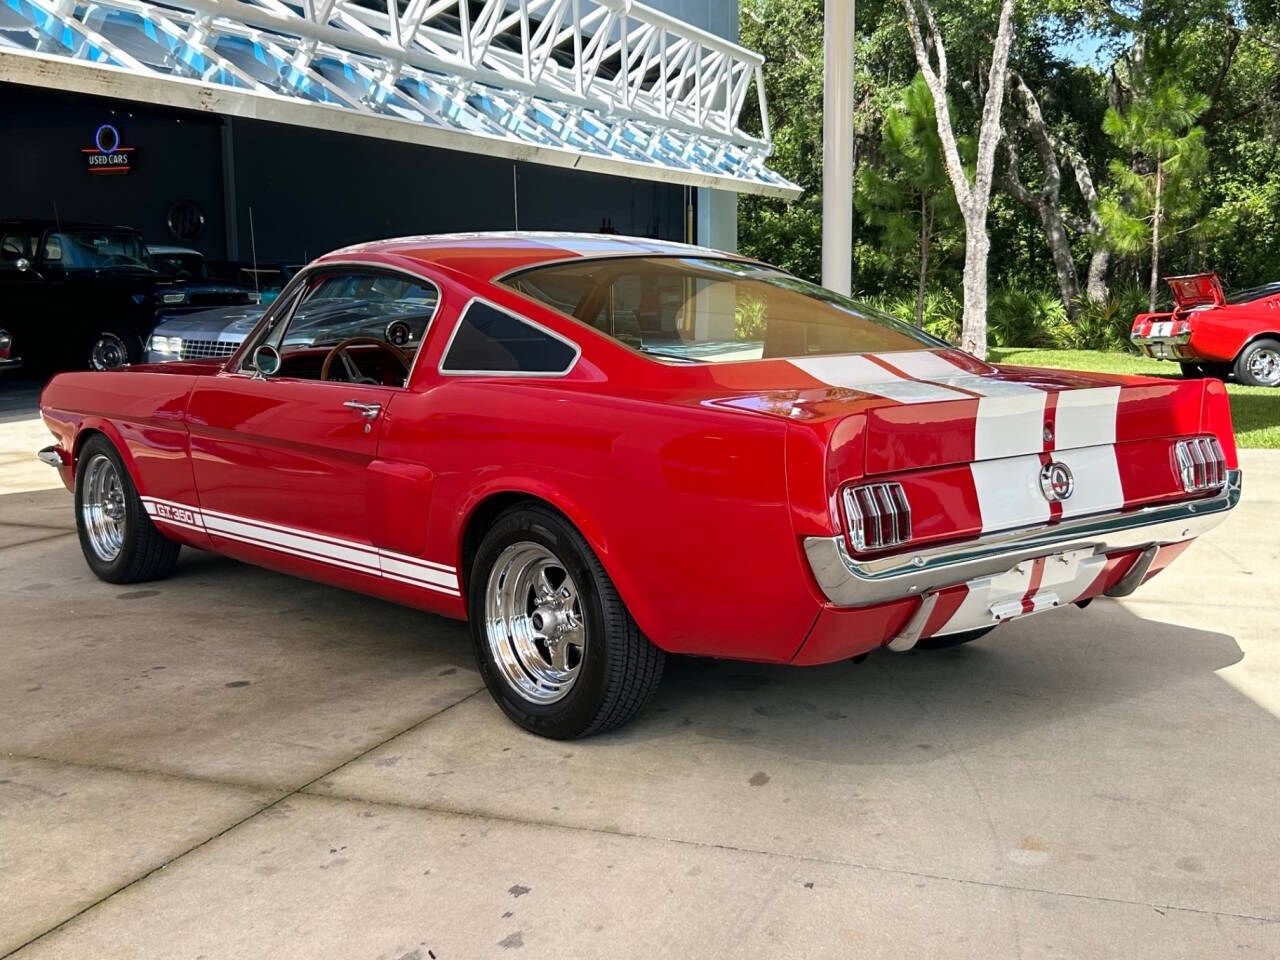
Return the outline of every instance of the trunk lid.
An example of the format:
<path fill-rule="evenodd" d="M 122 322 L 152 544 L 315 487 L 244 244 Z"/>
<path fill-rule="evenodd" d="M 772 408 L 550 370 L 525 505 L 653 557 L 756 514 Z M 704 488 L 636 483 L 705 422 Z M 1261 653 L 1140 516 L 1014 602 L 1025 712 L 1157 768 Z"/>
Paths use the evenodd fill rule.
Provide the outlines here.
<path fill-rule="evenodd" d="M 1186 310 L 1193 307 L 1222 306 L 1225 302 L 1225 296 L 1219 279 L 1215 272 L 1171 277 L 1165 278 L 1179 310 Z"/>

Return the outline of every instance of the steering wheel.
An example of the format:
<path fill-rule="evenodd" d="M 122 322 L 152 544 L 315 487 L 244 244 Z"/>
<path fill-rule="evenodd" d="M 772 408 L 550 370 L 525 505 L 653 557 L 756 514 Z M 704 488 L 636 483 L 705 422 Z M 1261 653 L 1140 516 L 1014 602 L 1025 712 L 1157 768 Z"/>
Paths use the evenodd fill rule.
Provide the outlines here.
<path fill-rule="evenodd" d="M 108 268 L 116 266 L 127 266 L 137 263 L 132 258 L 121 255 L 109 255 L 104 258 L 103 262 L 98 265 L 98 269 Z"/>
<path fill-rule="evenodd" d="M 370 337 L 356 337 L 343 340 L 330 350 L 323 362 L 320 374 L 321 381 L 330 381 L 331 366 L 336 358 L 340 358 L 348 382 L 375 385 L 379 385 L 377 381 L 363 374 L 347 351 L 352 346 L 369 346 L 378 347 L 401 366 L 405 378 L 409 374 L 410 362 L 403 352 L 394 346 L 382 340 Z"/>

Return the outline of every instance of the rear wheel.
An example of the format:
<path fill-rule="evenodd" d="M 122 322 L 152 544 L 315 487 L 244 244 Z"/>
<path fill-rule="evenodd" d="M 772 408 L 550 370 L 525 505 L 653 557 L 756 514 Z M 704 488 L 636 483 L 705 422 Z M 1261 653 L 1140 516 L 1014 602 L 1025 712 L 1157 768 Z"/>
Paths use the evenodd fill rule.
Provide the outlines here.
<path fill-rule="evenodd" d="M 103 435 L 89 438 L 81 450 L 77 464 L 75 491 L 77 530 L 86 561 L 96 576 L 110 583 L 124 584 L 165 578 L 174 571 L 181 545 L 166 538 L 156 528 L 149 518 L 118 452 Z"/>
<path fill-rule="evenodd" d="M 1256 340 L 1245 347 L 1235 361 L 1235 373 L 1238 381 L 1245 385 L 1274 387 L 1280 385 L 1280 341 L 1268 338 Z"/>
<path fill-rule="evenodd" d="M 995 625 L 968 631 L 924 638 L 920 639 L 915 646 L 919 649 L 932 650 L 943 649 L 958 646 L 978 639 L 995 629 Z"/>
<path fill-rule="evenodd" d="M 642 708 L 657 688 L 665 655 L 641 634 L 604 569 L 583 537 L 556 512 L 538 504 L 515 507 L 499 516 L 480 543 L 468 579 L 468 610 L 474 650 L 489 692 L 509 718 L 531 732 L 557 740 L 595 734 L 627 722 Z"/>

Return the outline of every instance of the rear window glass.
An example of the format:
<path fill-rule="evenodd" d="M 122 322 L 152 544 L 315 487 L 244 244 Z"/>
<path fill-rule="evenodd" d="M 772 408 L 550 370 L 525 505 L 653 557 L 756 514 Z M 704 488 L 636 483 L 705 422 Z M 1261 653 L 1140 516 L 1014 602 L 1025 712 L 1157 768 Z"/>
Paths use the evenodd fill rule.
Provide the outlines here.
<path fill-rule="evenodd" d="M 635 257 L 581 260 L 531 268 L 504 281 L 523 294 L 590 325 L 621 342 L 656 358 L 688 362 L 709 362 L 938 348 L 947 344 L 876 310 L 768 266 L 735 260 L 687 257 Z"/>
<path fill-rule="evenodd" d="M 523 319 L 481 301 L 473 301 L 460 320 L 441 366 L 441 371 L 455 373 L 478 373 L 501 372 L 525 374 L 558 374 L 567 372 L 579 353 L 574 345 Z"/>

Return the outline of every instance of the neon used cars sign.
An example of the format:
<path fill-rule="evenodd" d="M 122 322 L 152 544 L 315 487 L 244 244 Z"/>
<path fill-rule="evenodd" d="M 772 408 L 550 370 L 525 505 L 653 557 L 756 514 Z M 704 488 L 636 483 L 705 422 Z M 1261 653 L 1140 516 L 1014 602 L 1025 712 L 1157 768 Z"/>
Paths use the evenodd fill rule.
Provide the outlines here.
<path fill-rule="evenodd" d="M 86 155 L 88 169 L 91 174 L 128 174 L 132 168 L 135 148 L 122 146 L 119 131 L 111 124 L 103 124 L 97 128 L 94 137 L 95 146 L 82 148 L 82 153 Z"/>

